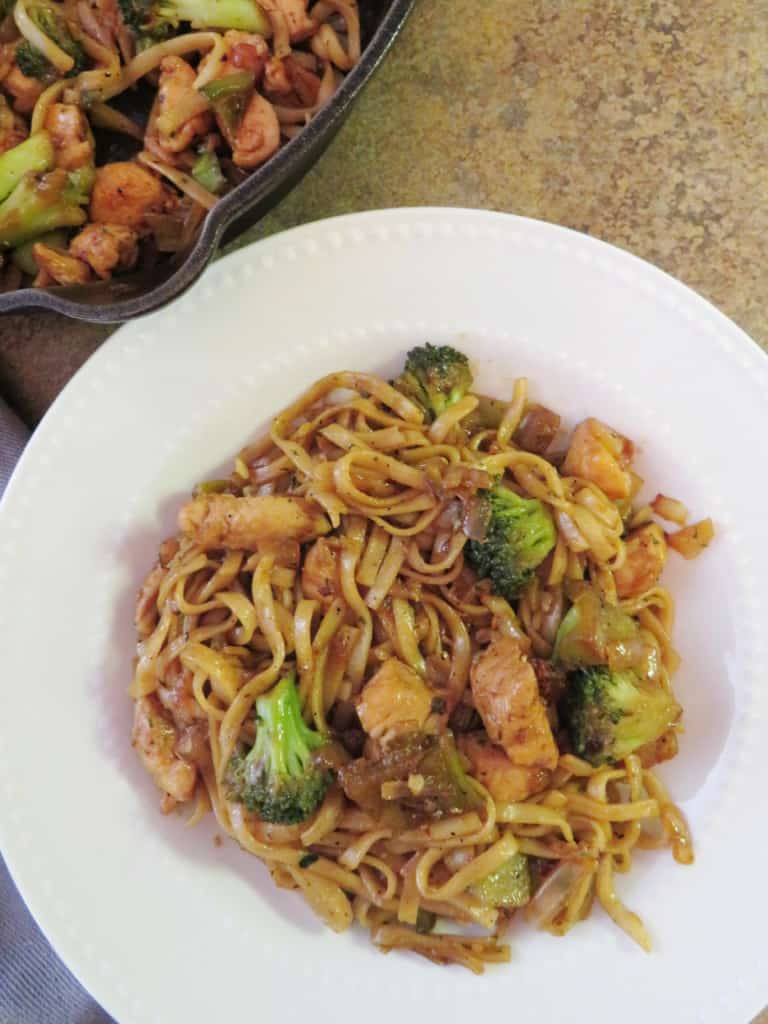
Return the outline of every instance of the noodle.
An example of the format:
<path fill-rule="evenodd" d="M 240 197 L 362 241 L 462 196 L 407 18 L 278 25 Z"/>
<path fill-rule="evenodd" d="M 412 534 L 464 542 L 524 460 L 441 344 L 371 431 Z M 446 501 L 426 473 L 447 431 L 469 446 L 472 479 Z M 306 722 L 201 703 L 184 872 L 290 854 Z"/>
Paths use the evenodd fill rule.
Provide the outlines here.
<path fill-rule="evenodd" d="M 297 891 L 332 931 L 363 924 L 381 950 L 402 949 L 477 972 L 510 956 L 499 936 L 516 908 L 525 906 L 526 920 L 559 936 L 567 933 L 599 906 L 645 951 L 651 943 L 641 919 L 622 904 L 614 883 L 646 849 L 668 847 L 679 864 L 692 863 L 693 847 L 688 823 L 650 767 L 677 752 L 678 709 L 669 682 L 679 660 L 672 646 L 673 598 L 646 565 L 634 576 L 636 558 L 659 557 L 629 540 L 650 521 L 610 498 L 579 461 L 577 428 L 568 453 L 569 476 L 543 451 L 523 451 L 515 441 L 529 408 L 527 380 L 518 380 L 496 427 L 472 428 L 480 396 L 463 395 L 429 421 L 412 401 L 379 378 L 345 371 L 321 379 L 274 420 L 270 436 L 241 452 L 230 477 L 200 491 L 180 516 L 181 535 L 146 579 L 137 607 L 138 657 L 130 695 L 136 702 L 134 745 L 164 794 L 163 809 L 190 801 L 190 825 L 212 809 L 224 831 L 267 864 L 277 885 Z M 656 695 L 668 717 L 616 756 L 583 741 L 570 711 L 580 673 L 592 671 L 633 677 L 649 701 Z M 321 772 L 322 787 L 312 805 L 281 817 L 263 798 L 269 761 L 248 761 L 268 729 L 267 704 L 278 692 L 294 693 L 297 713 L 315 744 L 311 770 Z M 486 490 L 492 486 L 500 501 L 520 501 L 551 530 L 545 550 L 514 593 L 479 574 L 478 551 L 490 543 Z M 433 932 L 435 919 L 488 931 L 488 937 Z M 321 2 L 314 8 L 319 21 L 335 10 L 351 22 L 350 4 Z M 683 520 L 683 505 L 666 498 L 656 502 L 659 514 Z M 254 532 L 248 540 L 249 515 L 263 502 Z M 204 532 L 222 509 L 213 543 Z M 272 10 L 275 36 L 283 30 Z"/>

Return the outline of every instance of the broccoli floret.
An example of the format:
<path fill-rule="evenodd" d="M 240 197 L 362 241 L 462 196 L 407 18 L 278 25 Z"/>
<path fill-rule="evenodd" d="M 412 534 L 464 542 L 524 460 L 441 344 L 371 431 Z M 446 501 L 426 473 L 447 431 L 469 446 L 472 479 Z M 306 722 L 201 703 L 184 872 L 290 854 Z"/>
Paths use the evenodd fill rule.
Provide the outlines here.
<path fill-rule="evenodd" d="M 450 346 L 435 346 L 428 343 L 410 350 L 407 355 L 404 370 L 391 384 L 424 410 L 427 417 L 432 420 L 465 395 L 472 388 L 473 378 L 467 357 Z"/>
<path fill-rule="evenodd" d="M 632 670 L 612 671 L 605 665 L 578 669 L 570 674 L 566 693 L 560 705 L 561 721 L 567 730 L 574 753 L 596 766 L 621 760 L 642 746 L 655 741 L 680 718 L 681 709 L 671 694 L 658 685 L 645 684 Z"/>
<path fill-rule="evenodd" d="M 271 31 L 270 22 L 259 6 L 251 0 L 118 0 L 124 24 L 130 28 L 140 37 L 156 41 L 167 38 L 182 22 L 190 24 L 192 28 L 199 29 L 215 28 L 239 30 L 268 36 Z"/>
<path fill-rule="evenodd" d="M 54 148 L 49 135 L 45 130 L 32 135 L 21 143 L 0 155 L 0 200 L 4 200 L 27 174 L 45 172 L 53 167 L 55 159 Z"/>
<path fill-rule="evenodd" d="M 293 672 L 284 678 L 267 694 L 256 701 L 257 734 L 254 745 L 248 753 L 234 755 L 228 767 L 227 778 L 230 798 L 243 803 L 249 811 L 257 813 L 265 821 L 281 824 L 296 824 L 308 818 L 321 803 L 332 781 L 331 773 L 315 761 L 313 753 L 327 742 L 323 736 L 308 727 L 303 720 Z"/>
<path fill-rule="evenodd" d="M 118 5 L 124 25 L 134 33 L 142 42 L 149 45 L 153 42 L 162 40 L 170 34 L 172 27 L 169 23 L 158 18 L 155 10 L 156 4 L 149 0 L 118 0 Z"/>
<path fill-rule="evenodd" d="M 545 559 L 556 543 L 556 531 L 550 514 L 544 504 L 536 499 L 525 499 L 497 483 L 490 490 L 478 492 L 486 522 L 485 538 L 481 541 L 470 540 L 465 549 L 469 563 L 480 577 L 490 579 L 494 591 L 509 600 L 516 598 L 528 585 L 535 569 Z"/>
<path fill-rule="evenodd" d="M 56 70 L 43 54 L 43 53 L 27 41 L 23 40 L 16 49 L 15 55 L 17 64 L 22 73 L 29 78 L 33 78 L 46 84 L 53 82 L 58 76 Z"/>
<path fill-rule="evenodd" d="M 80 226 L 87 218 L 82 206 L 88 198 L 83 186 L 83 175 L 60 168 L 41 175 L 27 174 L 0 205 L 0 249 L 14 248 L 35 237 L 58 228 Z"/>
<path fill-rule="evenodd" d="M 89 203 L 96 177 L 96 172 L 93 164 L 87 163 L 69 172 L 67 187 L 67 195 L 70 201 L 84 206 Z"/>
<path fill-rule="evenodd" d="M 38 28 L 62 50 L 73 59 L 74 64 L 67 77 L 77 75 L 87 67 L 87 56 L 81 41 L 74 36 L 69 23 L 58 11 L 45 4 L 28 5 L 27 12 Z M 16 49 L 16 60 L 20 69 L 24 74 L 42 81 L 51 81 L 60 75 L 46 58 L 44 54 L 25 40 Z"/>

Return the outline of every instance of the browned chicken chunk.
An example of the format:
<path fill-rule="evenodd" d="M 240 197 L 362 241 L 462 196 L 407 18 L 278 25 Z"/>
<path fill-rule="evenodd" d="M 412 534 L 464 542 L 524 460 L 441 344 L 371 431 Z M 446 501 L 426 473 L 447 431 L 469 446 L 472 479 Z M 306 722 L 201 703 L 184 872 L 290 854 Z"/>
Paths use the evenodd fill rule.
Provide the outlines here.
<path fill-rule="evenodd" d="M 545 705 L 541 698 L 534 670 L 515 639 L 508 636 L 499 636 L 474 661 L 470 674 L 473 699 L 491 741 L 501 746 L 514 764 L 552 770 L 557 766 L 558 752 L 548 719 Z"/>
<path fill-rule="evenodd" d="M 546 788 L 550 779 L 550 772 L 545 769 L 537 767 L 526 767 L 514 764 L 501 748 L 492 743 L 483 733 L 470 733 L 457 737 L 457 745 L 470 762 L 472 775 L 489 791 L 494 800 L 500 803 L 521 801 Z"/>
<path fill-rule="evenodd" d="M 650 523 L 631 532 L 626 539 L 626 558 L 624 564 L 613 573 L 619 598 L 628 598 L 642 593 L 655 585 L 665 565 L 667 556 L 667 545 L 662 528 L 657 523 Z"/>
<path fill-rule="evenodd" d="M 53 103 L 48 110 L 45 119 L 45 128 L 49 133 L 55 150 L 57 166 L 62 167 L 67 170 L 74 170 L 94 162 L 94 147 L 92 135 L 86 117 L 76 105 L 61 103 Z"/>
<path fill-rule="evenodd" d="M 183 802 L 191 798 L 196 784 L 197 772 L 194 766 L 176 754 L 176 746 L 179 736 L 169 715 L 155 694 L 138 699 L 135 706 L 132 744 L 146 768 L 159 788 L 176 802 Z"/>
<path fill-rule="evenodd" d="M 170 680 L 159 687 L 157 692 L 159 700 L 165 709 L 170 713 L 175 724 L 181 728 L 189 725 L 199 720 L 206 720 L 206 715 L 200 707 L 194 695 L 192 684 L 193 675 L 188 669 L 181 669 Z"/>
<path fill-rule="evenodd" d="M 134 615 L 134 622 L 139 636 L 143 638 L 149 636 L 157 623 L 158 615 L 157 600 L 161 584 L 166 574 L 166 568 L 161 564 L 156 564 L 146 577 L 138 595 Z"/>
<path fill-rule="evenodd" d="M 82 284 L 90 280 L 91 274 L 89 266 L 80 260 L 64 252 L 42 243 L 35 243 L 32 250 L 33 256 L 40 272 L 46 274 L 51 281 L 60 286 Z"/>
<path fill-rule="evenodd" d="M 2 87 L 12 97 L 13 107 L 20 114 L 31 114 L 37 100 L 45 89 L 45 85 L 36 79 L 25 75 L 14 62 L 10 71 L 3 80 Z"/>
<path fill-rule="evenodd" d="M 280 145 L 280 126 L 274 108 L 260 93 L 254 92 L 238 125 L 234 129 L 227 119 L 217 113 L 216 120 L 219 130 L 232 149 L 232 160 L 237 166 L 248 169 L 258 166 L 271 156 Z M 229 47 L 229 61 L 219 63 L 215 76 L 216 80 L 239 70 L 251 71 L 258 80 L 273 62 L 269 60 L 269 48 L 261 36 L 232 30 L 224 34 Z M 201 63 L 200 70 L 204 73 L 211 56 L 206 56 Z"/>
<path fill-rule="evenodd" d="M 246 109 L 236 134 L 232 142 L 232 159 L 237 166 L 248 169 L 254 168 L 268 159 L 279 148 L 280 138 L 280 125 L 273 105 L 258 92 L 254 92 Z"/>
<path fill-rule="evenodd" d="M 245 550 L 257 550 L 261 545 L 291 540 L 303 543 L 329 531 L 330 525 L 318 507 L 306 499 L 284 496 L 268 496 L 239 497 L 223 494 L 199 495 L 182 508 L 178 518 L 181 531 L 190 536 L 203 548 L 212 549 L 224 547 Z"/>
<path fill-rule="evenodd" d="M 145 143 L 148 150 L 162 159 L 168 159 L 188 148 L 198 138 L 208 134 L 213 124 L 213 117 L 204 100 L 193 87 L 198 73 L 182 57 L 168 56 L 161 61 L 158 89 L 150 114 Z M 194 104 L 195 100 L 199 102 L 201 109 L 177 123 L 174 115 L 186 105 Z"/>
<path fill-rule="evenodd" d="M 433 695 L 418 674 L 396 658 L 391 658 L 386 661 L 365 686 L 357 702 L 357 713 L 364 730 L 373 738 L 384 742 L 396 736 L 421 729 L 430 713 Z"/>
<path fill-rule="evenodd" d="M 318 601 L 326 608 L 341 592 L 341 585 L 339 577 L 339 556 L 338 543 L 324 538 L 319 538 L 306 554 L 302 570 L 302 589 L 304 596 Z"/>
<path fill-rule="evenodd" d="M 148 230 L 147 214 L 164 212 L 174 203 L 159 179 L 147 169 L 134 162 L 115 162 L 97 169 L 90 205 L 90 219 L 95 222 L 132 228 L 140 234 Z"/>
<path fill-rule="evenodd" d="M 232 68 L 239 70 L 245 70 L 253 73 L 257 82 L 261 77 L 266 63 L 270 55 L 270 49 L 268 44 L 262 36 L 254 33 L 248 33 L 236 30 L 229 30 L 223 35 L 230 48 L 229 55 L 231 68 L 223 66 L 219 77 L 232 73 Z"/>
<path fill-rule="evenodd" d="M 90 223 L 70 242 L 70 253 L 87 264 L 99 278 L 108 279 L 113 272 L 131 269 L 138 259 L 138 235 L 133 229 L 119 224 L 98 224 Z"/>
<path fill-rule="evenodd" d="M 634 447 L 631 441 L 597 419 L 589 418 L 578 425 L 574 431 L 562 469 L 563 474 L 577 477 L 593 483 L 613 500 L 630 497 L 632 491 L 632 474 L 628 471 L 634 452 Z"/>

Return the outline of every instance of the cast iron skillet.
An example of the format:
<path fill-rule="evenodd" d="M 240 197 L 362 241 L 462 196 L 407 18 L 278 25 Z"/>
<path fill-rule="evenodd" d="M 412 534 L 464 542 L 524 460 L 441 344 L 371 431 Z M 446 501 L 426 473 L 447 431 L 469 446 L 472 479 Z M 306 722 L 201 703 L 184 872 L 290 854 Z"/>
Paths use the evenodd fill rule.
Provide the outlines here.
<path fill-rule="evenodd" d="M 359 0 L 364 49 L 359 63 L 347 76 L 334 96 L 302 131 L 265 164 L 216 204 L 207 216 L 201 230 L 191 248 L 162 262 L 150 273 L 137 273 L 85 285 L 44 289 L 24 288 L 0 295 L 0 313 L 34 307 L 54 311 L 72 318 L 96 322 L 122 322 L 154 310 L 176 297 L 194 282 L 215 254 L 218 246 L 254 224 L 292 188 L 316 161 L 340 127 L 354 100 L 393 42 L 415 0 Z M 110 142 L 97 136 L 97 163 L 102 163 Z M 122 154 L 111 159 L 125 159 Z"/>

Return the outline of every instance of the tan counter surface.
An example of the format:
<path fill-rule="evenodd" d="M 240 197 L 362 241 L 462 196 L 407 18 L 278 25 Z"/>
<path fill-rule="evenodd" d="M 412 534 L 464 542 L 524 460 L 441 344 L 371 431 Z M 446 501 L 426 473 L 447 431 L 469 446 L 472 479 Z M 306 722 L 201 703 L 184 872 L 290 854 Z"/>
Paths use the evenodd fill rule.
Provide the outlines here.
<path fill-rule="evenodd" d="M 253 238 L 307 221 L 359 209 L 403 205 L 462 205 L 500 209 L 564 224 L 622 246 L 664 268 L 711 300 L 763 345 L 768 344 L 768 27 L 768 6 L 745 0 L 707 0 L 629 4 L 621 0 L 483 0 L 418 0 L 416 10 L 394 49 L 324 158 L 302 183 L 249 237 Z M 110 328 L 68 322 L 48 314 L 29 313 L 0 318 L 0 390 L 30 423 L 36 422 L 73 372 L 109 332 Z"/>

